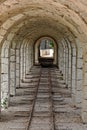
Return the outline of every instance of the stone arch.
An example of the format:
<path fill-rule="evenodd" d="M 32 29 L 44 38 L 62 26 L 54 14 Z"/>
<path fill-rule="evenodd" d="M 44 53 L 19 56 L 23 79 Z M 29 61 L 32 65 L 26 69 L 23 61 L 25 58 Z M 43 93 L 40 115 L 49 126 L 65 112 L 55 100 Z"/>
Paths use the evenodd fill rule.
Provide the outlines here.
<path fill-rule="evenodd" d="M 78 87 L 80 83 L 80 88 L 81 86 L 82 80 L 81 76 L 79 79 L 79 72 L 81 71 L 80 75 L 81 74 L 82 76 L 82 72 L 81 68 L 78 68 L 80 61 L 81 59 L 81 66 L 79 67 L 82 67 L 82 63 L 83 64 L 83 79 L 84 77 L 83 84 L 83 117 L 84 121 L 87 120 L 86 116 L 84 115 L 87 115 L 87 113 L 86 108 L 87 110 L 86 91 L 87 87 L 86 80 L 86 55 L 86 48 L 87 50 L 86 43 L 87 42 L 86 35 L 87 37 L 86 31 L 87 33 L 86 18 L 82 14 L 84 13 L 82 12 L 77 11 L 81 9 L 83 6 L 85 10 L 87 10 L 85 4 L 81 4 L 83 3 L 80 1 L 81 7 L 77 8 L 71 7 L 71 4 L 69 5 L 70 2 L 68 3 L 59 2 L 59 3 L 52 1 L 52 3 L 45 1 L 44 5 L 40 2 L 39 1 L 37 5 L 37 2 L 33 1 L 33 4 L 31 5 L 32 2 L 28 1 L 27 0 L 26 4 L 24 3 L 25 2 L 20 0 L 19 3 L 14 6 L 15 2 L 17 2 L 18 1 L 13 2 L 10 0 L 9 1 L 12 7 L 8 8 L 9 3 L 5 3 L 1 5 L 2 9 L 0 13 L 1 22 L 0 35 L 0 50 L 6 40 L 7 35 L 8 37 L 8 32 L 10 37 L 9 37 L 10 39 L 13 35 L 17 36 L 18 30 L 14 31 L 15 33 L 16 34 L 11 34 L 10 31 L 18 24 L 20 24 L 18 28 L 20 33 L 19 36 L 20 37 L 22 36 L 25 40 L 24 36 L 25 35 L 26 35 L 26 39 L 29 38 L 29 39 L 32 38 L 34 42 L 39 36 L 40 36 L 44 34 L 47 35 L 48 32 L 50 36 L 50 31 L 48 31 L 48 29 L 42 34 L 43 33 L 39 31 L 40 27 L 42 31 L 42 29 L 46 26 L 47 27 L 52 28 L 52 32 L 53 38 L 55 35 L 55 39 L 62 41 L 63 38 L 64 40 L 64 34 L 67 38 L 72 34 L 69 32 L 72 32 L 76 38 L 80 40 L 82 45 L 80 47 L 78 42 L 76 43 L 77 47 L 77 49 L 74 45 L 74 43 L 71 43 L 71 48 L 72 58 L 71 56 L 72 67 L 70 64 L 70 66 L 65 64 L 65 71 L 67 71 L 68 66 L 72 68 L 71 70 L 72 78 L 72 88 L 74 92 L 75 96 L 75 100 L 76 98 L 76 93 L 78 98 L 79 97 L 77 93 L 79 92 L 79 91 Z M 38 22 L 39 20 L 39 26 L 37 21 L 37 25 L 35 21 L 35 24 L 38 26 L 34 28 L 33 29 L 29 27 L 27 32 L 26 30 L 26 29 L 30 23 L 28 22 L 33 19 L 35 20 L 37 16 L 42 19 L 37 19 Z M 42 28 L 41 28 L 43 19 L 41 18 L 44 17 L 47 19 L 43 23 L 45 23 Z M 27 27 L 23 28 L 23 23 L 21 26 L 20 22 L 23 21 Z M 75 5 L 78 7 L 78 1 L 76 1 Z M 66 77 L 71 73 L 67 73 L 65 74 L 66 76 L 64 77 Z M 68 56 L 69 58 L 68 54 L 67 57 L 64 61 L 68 60 Z M 82 60 L 82 53 L 83 53 L 84 58 Z M 65 80 L 67 83 L 68 78 L 65 78 Z M 81 57 L 78 56 L 80 56 L 80 52 L 82 51 L 85 50 L 81 53 Z M 24 30 L 22 34 L 22 32 L 21 28 Z M 35 12 L 37 8 L 37 12 L 35 14 Z M 48 22 L 46 24 L 46 21 L 50 21 Z M 67 48 L 66 51 L 67 52 L 68 52 Z M 28 2 L 29 2 L 28 5 L 27 2 Z M 2 17 L 3 15 L 4 17 L 4 18 Z M 77 101 L 76 101 L 76 102 L 80 103 Z M 28 32 L 29 31 L 30 29 L 30 32 Z M 54 32 L 55 29 L 55 34 Z M 64 45 L 65 46 L 66 42 Z M 5 7 L 5 11 L 4 9 Z M 53 23 L 54 21 L 54 25 Z M 84 54 L 85 52 L 85 56 Z"/>
<path fill-rule="evenodd" d="M 58 59 L 57 55 L 58 51 L 58 47 L 57 42 L 54 40 L 55 39 L 49 36 L 43 36 L 39 38 L 35 41 L 34 46 L 34 53 L 35 51 L 34 56 L 34 63 L 39 63 L 38 58 L 38 50 L 39 52 L 38 47 L 39 45 L 41 40 L 45 38 L 52 40 L 54 44 L 54 65 L 55 63 L 58 67 Z"/>

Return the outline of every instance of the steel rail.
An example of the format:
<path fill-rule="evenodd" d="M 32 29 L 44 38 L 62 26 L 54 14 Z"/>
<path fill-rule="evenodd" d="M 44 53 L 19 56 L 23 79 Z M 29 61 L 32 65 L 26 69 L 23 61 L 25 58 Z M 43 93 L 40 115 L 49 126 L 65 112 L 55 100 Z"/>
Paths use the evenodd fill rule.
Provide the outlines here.
<path fill-rule="evenodd" d="M 53 100 L 52 87 L 51 75 L 50 70 L 48 70 L 49 74 L 49 81 L 50 93 L 50 98 L 51 102 L 50 100 L 51 110 L 51 119 L 52 123 L 51 121 L 52 125 L 52 130 L 53 130 L 57 129 L 55 127 L 55 123 L 54 112 L 53 108 L 54 108 L 53 104 Z"/>
<path fill-rule="evenodd" d="M 26 130 L 29 130 L 31 123 L 34 111 L 36 101 L 37 97 L 38 90 L 40 81 L 41 75 L 41 71 L 40 69 L 40 74 L 38 82 L 36 89 L 35 95 L 33 101 L 32 105 L 32 109 L 30 113 L 29 121 L 28 126 Z"/>

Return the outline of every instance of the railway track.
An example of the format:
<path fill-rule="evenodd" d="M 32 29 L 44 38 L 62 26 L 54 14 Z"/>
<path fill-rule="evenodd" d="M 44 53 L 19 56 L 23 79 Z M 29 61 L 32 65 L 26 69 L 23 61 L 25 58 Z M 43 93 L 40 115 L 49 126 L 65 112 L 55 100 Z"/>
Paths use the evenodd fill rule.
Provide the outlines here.
<path fill-rule="evenodd" d="M 12 97 L 11 101 L 11 105 L 12 105 L 8 112 L 8 116 L 4 115 L 9 119 L 8 122 L 6 119 L 6 124 L 5 126 L 3 122 L 1 126 L 0 125 L 0 130 L 75 130 L 79 129 L 83 130 L 87 130 L 87 126 L 82 124 L 80 114 L 78 113 L 78 109 L 77 109 L 73 107 L 72 106 L 71 92 L 70 91 L 65 84 L 63 80 L 63 77 L 60 71 L 55 67 L 46 68 L 42 68 L 39 66 L 33 66 L 29 73 L 27 74 L 21 85 L 20 89 L 17 89 L 17 93 L 15 97 Z M 11 118 L 9 115 L 9 113 L 11 113 Z"/>
<path fill-rule="evenodd" d="M 58 114 L 59 116 L 61 112 L 59 112 L 63 110 L 62 109 L 60 110 L 61 105 L 65 105 L 64 102 L 64 98 L 69 96 L 71 95 L 66 95 L 67 89 L 65 92 L 66 85 L 65 85 L 63 80 L 62 75 L 59 70 L 55 67 L 45 68 L 39 66 L 34 68 L 32 68 L 31 71 L 27 77 L 25 82 L 27 83 L 29 82 L 30 84 L 32 80 L 33 84 L 34 82 L 36 86 L 35 86 L 33 85 L 30 89 L 30 94 L 33 95 L 33 99 L 31 105 L 31 110 L 29 114 L 28 126 L 26 130 L 61 130 L 59 129 L 63 130 L 62 128 L 62 124 L 61 126 L 58 125 L 57 120 L 59 120 L 57 116 Z M 34 91 L 32 94 L 32 87 L 34 86 Z M 34 80 L 37 79 L 36 81 Z"/>
<path fill-rule="evenodd" d="M 53 94 L 52 89 L 51 76 L 51 72 L 49 68 L 41 68 L 40 75 L 36 89 L 34 99 L 32 103 L 32 109 L 29 117 L 29 121 L 27 130 L 55 130 L 54 112 L 53 109 Z"/>

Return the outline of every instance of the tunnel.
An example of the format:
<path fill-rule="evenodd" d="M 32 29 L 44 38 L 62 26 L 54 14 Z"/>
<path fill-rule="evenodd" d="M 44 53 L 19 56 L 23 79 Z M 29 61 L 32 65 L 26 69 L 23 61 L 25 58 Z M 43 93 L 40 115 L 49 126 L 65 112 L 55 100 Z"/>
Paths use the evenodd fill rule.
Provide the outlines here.
<path fill-rule="evenodd" d="M 38 75 L 38 67 L 41 68 L 41 64 L 45 65 L 50 63 L 52 65 L 50 69 L 49 64 L 46 68 L 42 67 L 42 73 L 44 73 L 48 69 L 47 75 L 51 75 L 49 73 L 54 71 L 57 76 L 57 72 L 61 74 L 63 82 L 63 84 L 68 91 L 69 89 L 71 104 L 74 109 L 78 110 L 80 117 L 83 123 L 87 123 L 87 78 L 86 80 L 87 74 L 87 0 L 76 0 L 78 1 L 70 0 L 39 0 L 31 0 L 33 1 L 27 0 L 1 0 L 0 3 L 0 60 L 0 93 L 1 97 L 0 101 L 1 103 L 0 110 L 1 114 L 0 115 L 1 119 L 5 117 L 5 112 L 9 110 L 12 105 L 12 99 L 15 99 L 20 88 L 22 83 L 25 82 L 27 76 L 32 73 L 32 68 L 35 68 L 36 75 Z M 50 41 L 53 45 L 53 56 L 46 58 L 46 57 L 41 59 L 40 55 L 40 44 L 44 39 Z"/>
<path fill-rule="evenodd" d="M 45 37 L 45 36 L 40 38 L 35 42 L 34 51 L 34 56 L 35 54 L 34 59 L 34 64 L 37 65 L 35 64 L 40 64 L 40 65 L 45 67 L 54 65 L 58 67 L 58 62 L 57 64 L 58 60 L 57 56 L 59 55 L 57 55 L 58 51 L 58 46 L 55 40 L 50 37 Z"/>

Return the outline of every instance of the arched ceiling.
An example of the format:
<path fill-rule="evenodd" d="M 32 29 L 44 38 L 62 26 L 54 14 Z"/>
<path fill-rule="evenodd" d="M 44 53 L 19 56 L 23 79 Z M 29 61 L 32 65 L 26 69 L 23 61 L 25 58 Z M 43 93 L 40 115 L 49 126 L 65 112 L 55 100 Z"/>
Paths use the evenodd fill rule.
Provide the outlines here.
<path fill-rule="evenodd" d="M 17 28 L 17 30 L 14 37 L 17 39 L 21 38 L 22 37 L 23 39 L 27 38 L 27 39 L 31 38 L 31 39 L 35 40 L 39 37 L 44 35 L 48 35 L 53 37 L 57 40 L 61 39 L 65 37 L 69 38 L 70 37 L 78 38 L 78 39 L 82 40 L 82 42 L 86 43 L 87 41 L 87 1 L 85 0 L 43 0 L 5 0 L 0 2 L 3 2 L 1 3 L 0 4 L 0 24 L 1 28 L 3 27 L 3 23 L 5 23 L 9 20 L 8 19 L 15 21 L 13 25 L 9 26 L 9 28 L 8 28 L 4 26 L 4 30 L 6 30 L 6 34 L 7 33 L 16 28 Z"/>

